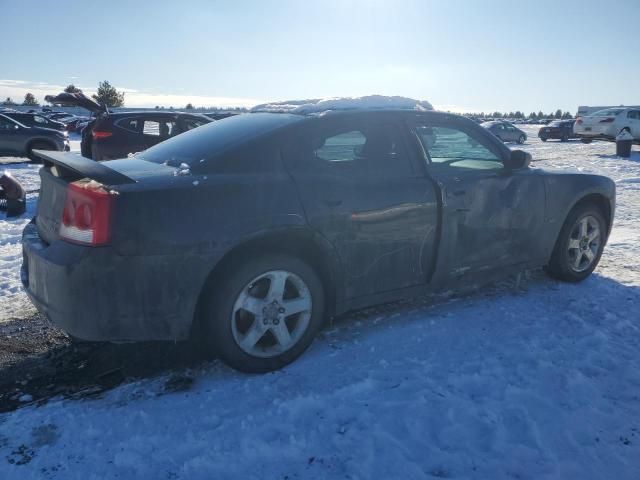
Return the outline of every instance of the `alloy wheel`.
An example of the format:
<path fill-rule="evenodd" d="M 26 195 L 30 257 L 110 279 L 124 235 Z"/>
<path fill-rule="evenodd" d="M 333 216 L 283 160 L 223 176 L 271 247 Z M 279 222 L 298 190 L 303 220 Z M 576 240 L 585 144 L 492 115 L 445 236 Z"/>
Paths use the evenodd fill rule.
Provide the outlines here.
<path fill-rule="evenodd" d="M 593 215 L 587 215 L 578 219 L 571 231 L 568 244 L 568 256 L 569 268 L 576 272 L 582 272 L 588 269 L 594 262 L 598 254 L 601 242 L 601 233 L 598 220 Z"/>
<path fill-rule="evenodd" d="M 290 349 L 297 344 L 307 330 L 311 317 L 313 304 L 310 289 L 301 278 L 293 273 L 282 270 L 274 270 L 261 274 L 244 287 L 235 301 L 231 317 L 231 324 L 233 337 L 238 346 L 247 354 L 255 357 L 266 358 L 275 357 Z"/>

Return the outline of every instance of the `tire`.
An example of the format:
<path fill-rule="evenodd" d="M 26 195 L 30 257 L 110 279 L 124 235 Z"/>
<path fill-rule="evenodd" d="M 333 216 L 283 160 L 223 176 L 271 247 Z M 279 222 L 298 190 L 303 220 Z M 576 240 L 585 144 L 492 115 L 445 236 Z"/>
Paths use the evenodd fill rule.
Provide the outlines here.
<path fill-rule="evenodd" d="M 560 142 L 567 142 L 569 138 L 567 134 L 565 134 L 567 133 L 563 134 L 560 140 L 562 141 Z"/>
<path fill-rule="evenodd" d="M 28 157 L 32 163 L 42 163 L 42 160 L 40 158 L 33 154 L 33 150 L 57 150 L 57 148 L 52 144 L 48 142 L 42 141 L 34 141 L 29 147 L 27 153 Z"/>
<path fill-rule="evenodd" d="M 525 140 L 526 140 L 524 135 L 520 135 L 517 141 L 518 144 L 524 144 Z"/>
<path fill-rule="evenodd" d="M 225 280 L 212 283 L 205 292 L 206 298 L 200 323 L 204 336 L 202 343 L 207 355 L 218 355 L 220 359 L 233 368 L 246 373 L 263 373 L 279 369 L 292 362 L 307 349 L 320 329 L 323 322 L 325 297 L 322 282 L 313 269 L 300 259 L 286 255 L 270 254 L 257 259 L 246 261 L 232 271 L 222 274 Z M 289 305 L 293 311 L 299 308 L 301 312 L 285 315 L 286 302 L 298 301 Z M 278 294 L 277 284 L 283 285 L 283 294 Z"/>
<path fill-rule="evenodd" d="M 549 263 L 546 270 L 551 277 L 568 282 L 579 282 L 588 277 L 596 267 L 602 254 L 607 233 L 607 225 L 601 210 L 595 205 L 590 203 L 575 207 L 568 215 L 558 237 Z"/>
<path fill-rule="evenodd" d="M 547 137 L 541 137 L 541 141 L 544 142 L 546 142 L 548 140 Z"/>
<path fill-rule="evenodd" d="M 589 144 L 592 143 L 592 139 L 590 138 L 581 138 L 581 142 L 585 144 Z"/>

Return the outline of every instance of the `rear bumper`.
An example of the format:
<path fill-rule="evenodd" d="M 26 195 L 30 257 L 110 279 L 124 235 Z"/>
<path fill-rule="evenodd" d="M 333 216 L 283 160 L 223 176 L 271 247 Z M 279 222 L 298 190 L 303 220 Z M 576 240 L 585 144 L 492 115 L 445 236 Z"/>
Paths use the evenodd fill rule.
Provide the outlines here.
<path fill-rule="evenodd" d="M 85 247 L 58 240 L 48 245 L 40 239 L 34 221 L 25 228 L 23 235 L 23 264 L 21 272 L 23 286 L 34 305 L 56 325 L 71 335 L 84 340 L 101 341 L 181 340 L 188 338 L 202 281 L 201 275 L 184 275 L 192 263 L 179 256 L 120 256 L 110 247 Z"/>

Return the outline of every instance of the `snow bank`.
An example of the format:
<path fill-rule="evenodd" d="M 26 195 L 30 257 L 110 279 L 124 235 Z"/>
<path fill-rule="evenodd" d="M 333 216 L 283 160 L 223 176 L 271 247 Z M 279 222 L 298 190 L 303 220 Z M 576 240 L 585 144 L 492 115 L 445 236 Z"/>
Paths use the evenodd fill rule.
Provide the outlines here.
<path fill-rule="evenodd" d="M 432 105 L 427 101 L 422 101 L 400 96 L 393 96 L 371 95 L 360 97 L 347 97 L 320 99 L 294 100 L 281 102 L 266 103 L 252 108 L 251 112 L 269 112 L 303 114 L 309 114 L 318 113 L 335 110 L 351 110 L 355 109 L 370 110 L 391 109 L 414 110 L 424 111 L 433 109 Z"/>

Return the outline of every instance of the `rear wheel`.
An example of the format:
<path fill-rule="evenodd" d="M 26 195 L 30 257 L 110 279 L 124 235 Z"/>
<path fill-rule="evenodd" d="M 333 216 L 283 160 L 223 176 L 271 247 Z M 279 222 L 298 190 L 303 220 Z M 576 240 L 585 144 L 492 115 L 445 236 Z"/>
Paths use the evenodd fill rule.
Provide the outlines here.
<path fill-rule="evenodd" d="M 258 373 L 276 370 L 292 362 L 306 350 L 321 327 L 324 313 L 324 293 L 322 283 L 314 270 L 301 260 L 290 256 L 274 254 L 246 262 L 210 287 L 202 321 L 205 335 L 204 342 L 209 353 L 216 354 L 231 367 L 244 372 Z"/>
<path fill-rule="evenodd" d="M 562 228 L 558 238 L 550 261 L 547 270 L 550 276 L 568 282 L 575 282 L 582 281 L 591 274 L 597 265 L 603 251 L 607 227 L 604 217 L 600 209 L 593 204 L 586 204 L 574 208 L 568 216 Z"/>
<path fill-rule="evenodd" d="M 32 163 L 41 163 L 42 161 L 40 158 L 33 154 L 33 150 L 57 150 L 55 146 L 48 142 L 40 141 L 36 141 L 29 146 L 27 154 Z"/>

